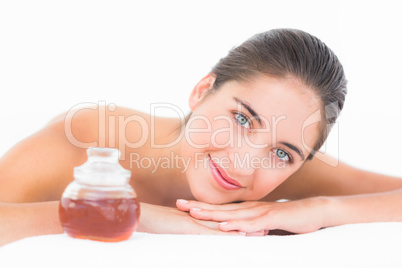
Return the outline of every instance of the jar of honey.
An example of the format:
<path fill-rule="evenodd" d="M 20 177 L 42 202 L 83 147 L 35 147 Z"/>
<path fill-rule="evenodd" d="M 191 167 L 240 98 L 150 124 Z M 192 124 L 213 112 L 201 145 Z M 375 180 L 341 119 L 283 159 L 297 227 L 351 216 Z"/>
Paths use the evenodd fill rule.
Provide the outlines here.
<path fill-rule="evenodd" d="M 60 220 L 65 232 L 71 237 L 111 242 L 120 241 L 129 239 L 138 226 L 140 213 L 140 208 L 135 191 L 129 184 L 131 172 L 123 168 L 118 162 L 120 154 L 119 149 L 109 148 L 92 147 L 87 150 L 88 161 L 82 165 L 74 168 L 74 176 L 75 180 L 68 185 L 65 190 L 60 201 L 59 212 Z"/>

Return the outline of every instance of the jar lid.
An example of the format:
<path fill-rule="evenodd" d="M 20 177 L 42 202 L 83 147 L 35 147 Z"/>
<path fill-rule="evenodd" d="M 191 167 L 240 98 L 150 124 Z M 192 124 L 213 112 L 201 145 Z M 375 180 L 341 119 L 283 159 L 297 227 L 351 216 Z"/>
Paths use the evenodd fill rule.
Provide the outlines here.
<path fill-rule="evenodd" d="M 119 163 L 120 151 L 115 148 L 89 147 L 87 151 L 88 160 L 82 165 L 74 168 L 74 177 L 79 181 L 87 184 L 100 185 L 121 185 L 126 184 L 131 176 L 131 172 L 123 168 Z"/>

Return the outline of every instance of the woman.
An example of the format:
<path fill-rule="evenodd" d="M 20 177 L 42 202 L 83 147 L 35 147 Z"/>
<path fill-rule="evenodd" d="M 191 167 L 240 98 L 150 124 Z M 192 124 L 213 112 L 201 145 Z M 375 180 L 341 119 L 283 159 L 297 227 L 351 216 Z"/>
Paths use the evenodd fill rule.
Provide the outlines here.
<path fill-rule="evenodd" d="M 132 171 L 132 183 L 141 202 L 141 219 L 138 231 L 157 233 L 176 233 L 262 235 L 276 229 L 297 233 L 311 232 L 321 228 L 349 223 L 402 220 L 402 209 L 398 202 L 402 197 L 402 180 L 355 169 L 344 164 L 330 165 L 331 159 L 317 152 L 327 137 L 330 129 L 342 109 L 346 93 L 346 82 L 342 67 L 334 53 L 315 37 L 299 30 L 277 29 L 256 35 L 232 51 L 215 66 L 212 71 L 197 84 L 191 93 L 189 103 L 192 113 L 183 125 L 180 119 L 154 117 L 129 109 L 103 106 L 72 111 L 51 121 L 44 129 L 16 145 L 1 159 L 0 194 L 0 244 L 29 236 L 62 232 L 58 216 L 58 202 L 65 187 L 73 178 L 72 169 L 86 161 L 85 151 L 88 146 L 117 147 L 122 153 L 121 164 Z M 288 199 L 288 202 L 272 202 L 279 199 Z"/>

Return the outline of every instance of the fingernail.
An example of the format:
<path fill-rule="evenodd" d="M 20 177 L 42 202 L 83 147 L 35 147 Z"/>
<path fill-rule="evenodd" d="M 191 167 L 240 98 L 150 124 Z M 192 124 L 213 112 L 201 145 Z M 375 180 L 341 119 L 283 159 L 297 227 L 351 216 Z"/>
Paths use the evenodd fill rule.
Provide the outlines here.
<path fill-rule="evenodd" d="M 201 209 L 199 208 L 191 208 L 192 211 L 201 211 Z"/>
<path fill-rule="evenodd" d="M 181 203 L 188 203 L 188 201 L 183 199 L 178 199 L 177 201 Z"/>
<path fill-rule="evenodd" d="M 229 222 L 220 222 L 219 225 L 225 225 Z"/>

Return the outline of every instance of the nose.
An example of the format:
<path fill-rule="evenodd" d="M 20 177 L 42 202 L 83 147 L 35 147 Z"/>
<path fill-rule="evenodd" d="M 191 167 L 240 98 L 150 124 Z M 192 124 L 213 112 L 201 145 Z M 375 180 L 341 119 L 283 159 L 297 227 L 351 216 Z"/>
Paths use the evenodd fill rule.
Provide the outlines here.
<path fill-rule="evenodd" d="M 238 176 L 251 176 L 260 166 L 261 159 L 262 155 L 264 149 L 260 148 L 256 148 L 255 146 L 249 145 L 245 145 L 235 148 L 231 148 L 228 152 L 228 157 L 230 160 L 230 165 L 233 175 Z"/>

